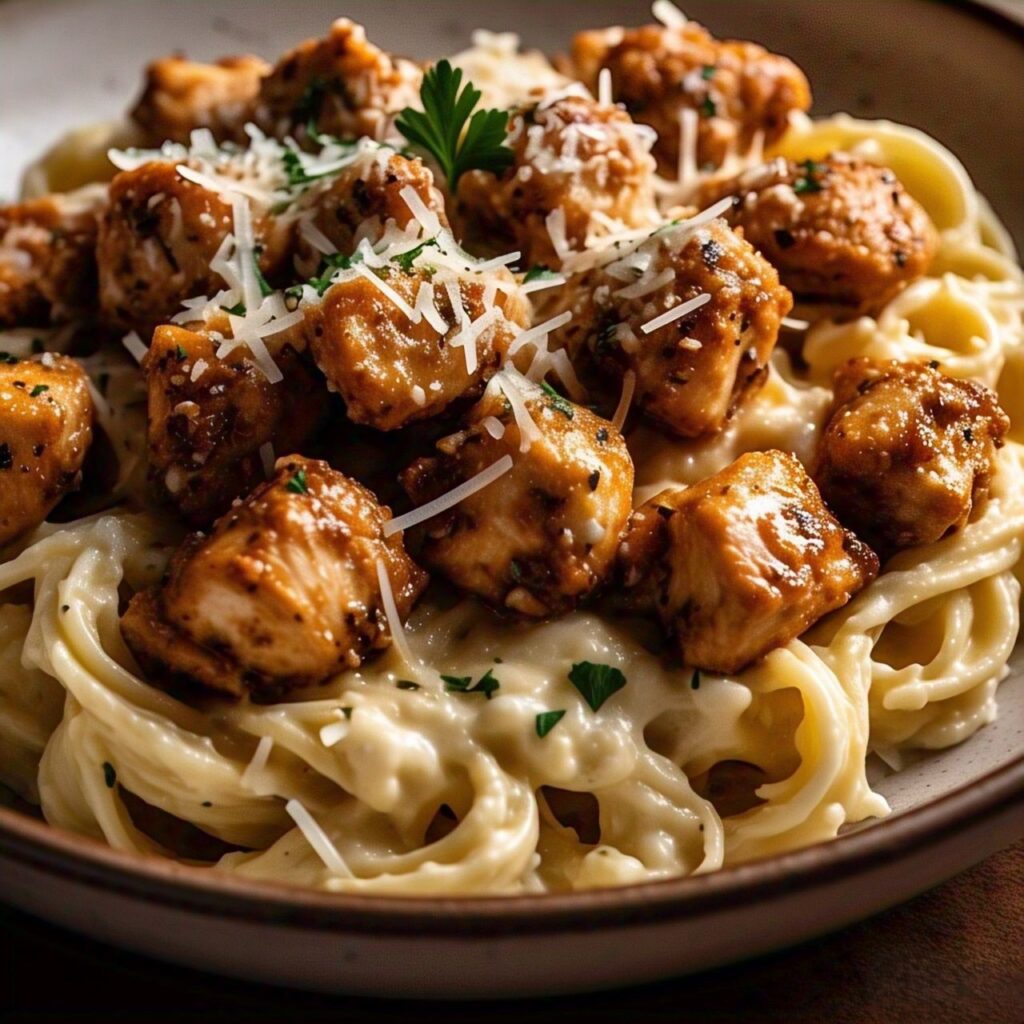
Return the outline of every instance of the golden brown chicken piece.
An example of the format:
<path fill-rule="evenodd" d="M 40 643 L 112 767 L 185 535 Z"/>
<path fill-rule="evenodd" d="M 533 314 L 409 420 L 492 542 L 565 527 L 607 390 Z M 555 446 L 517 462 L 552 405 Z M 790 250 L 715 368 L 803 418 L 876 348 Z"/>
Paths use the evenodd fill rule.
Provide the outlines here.
<path fill-rule="evenodd" d="M 0 359 L 0 545 L 41 523 L 59 500 L 69 491 L 77 487 L 84 459 L 91 443 L 94 412 L 85 373 L 73 359 L 48 353 L 31 359 L 19 359 L 4 353 Z"/>
<path fill-rule="evenodd" d="M 529 324 L 531 313 L 527 298 L 520 293 L 511 274 L 503 268 L 488 274 L 447 275 L 443 283 L 428 269 L 413 266 L 408 273 L 396 268 L 370 271 L 404 299 L 408 309 L 415 310 L 419 293 L 425 287 L 436 312 L 448 326 L 442 333 L 425 318 L 415 322 L 366 277 L 356 277 L 328 288 L 321 306 L 307 315 L 315 326 L 309 331 L 314 358 L 334 389 L 342 395 L 351 421 L 389 431 L 439 414 L 457 399 L 478 396 L 484 385 L 500 367 L 512 341 Z M 484 328 L 466 327 L 454 312 L 448 286 L 455 290 L 470 324 L 485 322 Z M 494 290 L 494 281 L 503 282 L 508 290 Z M 484 303 L 489 285 L 494 297 Z M 471 345 L 468 361 L 465 346 Z"/>
<path fill-rule="evenodd" d="M 990 481 L 995 469 L 995 455 L 1010 425 L 993 392 L 979 383 L 947 377 L 934 365 L 874 361 L 859 357 L 838 368 L 834 380 L 834 402 L 831 416 L 821 437 L 813 473 L 822 495 L 842 521 L 885 555 L 904 547 L 934 542 L 959 529 L 979 514 L 987 499 Z"/>
<path fill-rule="evenodd" d="M 563 232 L 567 246 L 580 250 L 589 232 L 608 233 L 601 216 L 619 221 L 625 229 L 657 222 L 652 182 L 655 163 L 649 152 L 651 138 L 619 108 L 600 104 L 585 96 L 571 95 L 559 99 L 536 102 L 515 112 L 509 126 L 514 162 L 501 177 L 487 171 L 469 171 L 457 182 L 456 225 L 470 247 L 491 252 L 521 251 L 524 263 L 557 267 L 561 260 L 552 241 L 552 232 Z"/>
<path fill-rule="evenodd" d="M 907 285 L 926 273 L 937 246 L 937 234 L 925 210 L 907 193 L 892 171 L 843 154 L 833 154 L 824 160 L 796 163 L 780 159 L 745 172 L 735 179 L 708 183 L 699 201 L 709 204 L 727 195 L 735 195 L 735 206 L 726 216 L 778 270 L 782 280 L 798 297 L 855 306 L 864 312 L 875 312 Z"/>
<path fill-rule="evenodd" d="M 283 380 L 271 384 L 243 345 L 221 359 L 216 354 L 219 345 L 206 333 L 169 325 L 158 327 L 143 365 L 148 387 L 148 437 L 150 472 L 159 486 L 189 522 L 203 527 L 230 507 L 231 502 L 265 479 L 261 445 L 270 444 L 277 452 L 300 449 L 317 431 L 326 416 L 328 396 L 324 383 L 306 357 L 298 353 L 285 334 L 268 339 L 274 359 L 283 374 Z"/>
<path fill-rule="evenodd" d="M 572 72 L 594 91 L 601 68 L 610 69 L 614 101 L 623 103 L 634 119 L 655 129 L 658 139 L 654 150 L 664 174 L 674 179 L 679 158 L 681 112 L 686 109 L 698 112 L 697 164 L 720 166 L 730 153 L 746 154 L 759 133 L 768 144 L 784 135 L 791 111 L 807 111 L 811 103 L 810 85 L 800 68 L 786 57 L 776 55 L 749 41 L 717 41 L 699 24 L 689 21 L 682 28 L 650 25 L 630 30 L 612 29 L 583 32 L 574 37 L 570 64 Z"/>
<path fill-rule="evenodd" d="M 262 78 L 272 70 L 262 59 L 250 55 L 225 57 L 213 63 L 192 62 L 178 54 L 154 60 L 146 69 L 143 91 L 129 115 L 141 134 L 141 145 L 158 148 L 166 141 L 188 143 L 191 131 L 201 128 L 209 129 L 218 141 L 242 138 L 242 126 L 250 119 Z"/>
<path fill-rule="evenodd" d="M 492 381 L 480 402 L 469 412 L 465 429 L 438 442 L 436 455 L 417 460 L 402 473 L 402 484 L 417 506 L 443 494 L 506 457 L 512 468 L 491 484 L 427 522 L 423 559 L 461 588 L 480 597 L 497 609 L 532 619 L 569 612 L 607 577 L 632 504 L 633 465 L 621 435 L 610 423 L 550 391 L 544 391 L 520 377 L 503 374 Z M 525 407 L 532 422 L 525 443 L 514 405 Z"/>
<path fill-rule="evenodd" d="M 101 310 L 119 328 L 136 330 L 145 337 L 156 326 L 180 311 L 183 299 L 215 294 L 227 285 L 210 266 L 224 239 L 234 228 L 231 204 L 218 194 L 180 176 L 173 162 L 155 161 L 119 174 L 111 182 L 109 207 L 100 227 L 98 253 Z M 271 218 L 254 205 L 252 214 L 254 236 L 260 249 L 259 265 L 264 276 L 276 277 L 287 261 L 289 238 Z"/>
<path fill-rule="evenodd" d="M 103 205 L 102 190 L 85 189 L 76 193 L 48 196 L 7 206 L 0 205 L 0 328 L 15 326 L 37 326 L 63 322 L 86 314 L 96 307 L 96 264 L 95 253 L 98 217 Z"/>
<path fill-rule="evenodd" d="M 337 176 L 309 189 L 295 205 L 297 238 L 295 244 L 302 266 L 315 269 L 320 260 L 320 253 L 303 239 L 301 222 L 308 219 L 342 254 L 351 254 L 356 247 L 357 236 L 375 242 L 382 236 L 385 225 L 391 220 L 402 230 L 416 220 L 401 192 L 410 187 L 426 208 L 437 217 L 440 227 L 449 228 L 442 195 L 435 185 L 431 170 L 419 159 L 381 150 L 372 150 L 339 172 Z"/>
<path fill-rule="evenodd" d="M 349 139 L 365 136 L 378 139 L 385 137 L 393 116 L 404 108 L 418 103 L 422 71 L 414 62 L 389 55 L 368 41 L 363 28 L 345 17 L 334 21 L 325 39 L 307 39 L 282 57 L 262 82 L 257 104 L 257 122 L 270 134 L 282 138 L 288 135 L 305 138 L 307 124 L 313 123 L 318 132 Z"/>
<path fill-rule="evenodd" d="M 359 666 L 373 652 L 388 647 L 391 639 L 378 576 L 378 563 L 386 571 L 399 613 L 404 620 L 426 583 L 426 576 L 406 554 L 400 534 L 385 539 L 383 529 L 391 513 L 364 487 L 321 462 L 295 457 L 278 460 L 276 475 L 218 521 L 210 535 L 194 534 L 177 550 L 162 584 L 134 595 L 121 621 L 124 638 L 144 669 L 162 681 L 196 683 L 237 697 L 252 691 L 268 697 L 290 689 L 320 684 L 339 672 Z"/>
<path fill-rule="evenodd" d="M 642 505 L 633 515 L 618 556 L 623 589 L 639 610 L 655 613 L 676 638 L 683 661 L 690 666 L 731 674 L 801 634 L 822 616 L 843 605 L 878 573 L 878 557 L 833 517 L 798 459 L 778 451 L 747 453 L 715 475 L 689 488 L 669 489 Z"/>
<path fill-rule="evenodd" d="M 622 250 L 621 258 L 573 279 L 562 294 L 574 318 L 551 336 L 552 347 L 564 347 L 578 366 L 592 360 L 618 391 L 625 372 L 635 373 L 635 404 L 650 418 L 677 436 L 692 437 L 719 430 L 738 405 L 763 383 L 782 319 L 792 307 L 791 294 L 780 284 L 775 269 L 721 219 L 694 228 L 683 222 L 661 228 L 636 248 Z M 701 301 L 693 310 L 647 332 L 644 328 L 676 308 Z"/>

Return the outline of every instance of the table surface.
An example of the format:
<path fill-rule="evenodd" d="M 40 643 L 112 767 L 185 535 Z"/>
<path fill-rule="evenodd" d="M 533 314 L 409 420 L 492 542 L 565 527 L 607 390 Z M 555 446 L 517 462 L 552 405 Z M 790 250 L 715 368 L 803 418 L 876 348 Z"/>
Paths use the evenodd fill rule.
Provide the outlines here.
<path fill-rule="evenodd" d="M 426 1021 L 540 1024 L 572 1017 L 590 1024 L 667 1021 L 736 1024 L 822 1024 L 1022 1024 L 1024 1020 L 1024 845 L 1024 841 L 910 902 L 836 934 L 756 960 L 660 984 L 605 994 L 523 1002 L 441 1004 L 387 1002 L 311 995 L 221 979 L 157 963 L 84 940 L 8 909 L 0 908 L 0 932 L 4 937 L 0 971 L 0 1022 L 84 1021 L 125 1022 L 194 1021 L 224 1022 L 295 1021 L 304 1024 L 331 1021 L 415 1024 Z"/>

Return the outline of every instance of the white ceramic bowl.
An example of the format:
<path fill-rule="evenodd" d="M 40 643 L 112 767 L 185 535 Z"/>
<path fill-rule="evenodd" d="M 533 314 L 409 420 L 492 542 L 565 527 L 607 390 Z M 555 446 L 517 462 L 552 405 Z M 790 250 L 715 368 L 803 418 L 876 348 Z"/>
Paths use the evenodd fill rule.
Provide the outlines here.
<path fill-rule="evenodd" d="M 893 816 L 818 846 L 705 876 L 617 890 L 514 899 L 406 900 L 327 895 L 248 881 L 121 853 L 0 808 L 0 897 L 62 925 L 129 948 L 209 970 L 312 988 L 374 994 L 460 997 L 533 995 L 635 983 L 708 967 L 804 940 L 908 898 L 1024 835 L 1024 651 L 1019 647 L 1000 696 L 1000 719 L 961 746 L 927 759 L 878 785 L 895 810 Z M 1024 123 L 1024 33 L 1010 21 L 976 8 L 916 0 L 846 0 L 825 4 L 790 2 L 730 4 L 693 0 L 685 8 L 719 34 L 753 38 L 794 57 L 812 78 L 818 110 L 886 116 L 922 127 L 957 152 L 1019 241 L 1024 239 L 1024 192 L 1020 189 Z M 132 95 L 145 59 L 179 48 L 201 59 L 247 50 L 273 57 L 300 38 L 320 34 L 339 9 L 313 0 L 282 5 L 231 0 L 173 4 L 108 0 L 12 0 L 0 4 L 0 191 L 13 195 L 21 167 L 71 125 L 118 116 Z M 647 20 L 646 3 L 608 0 L 540 5 L 496 0 L 485 5 L 403 0 L 351 0 L 342 11 L 367 25 L 371 37 L 395 50 L 425 57 L 460 49 L 474 26 L 522 31 L 526 43 L 557 51 L 579 27 Z"/>

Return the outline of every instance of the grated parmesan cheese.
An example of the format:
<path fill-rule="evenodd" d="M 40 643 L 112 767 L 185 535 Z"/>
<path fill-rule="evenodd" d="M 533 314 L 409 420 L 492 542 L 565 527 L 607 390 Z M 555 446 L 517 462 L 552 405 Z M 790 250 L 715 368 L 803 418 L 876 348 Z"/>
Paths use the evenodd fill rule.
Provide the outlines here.
<path fill-rule="evenodd" d="M 136 331 L 131 331 L 122 338 L 122 343 L 127 350 L 138 363 L 141 363 L 149 351 L 139 335 Z"/>
<path fill-rule="evenodd" d="M 285 806 L 286 811 L 303 834 L 310 846 L 333 875 L 346 878 L 354 877 L 338 850 L 305 807 L 297 799 L 290 799 Z"/>
<path fill-rule="evenodd" d="M 636 381 L 636 373 L 632 370 L 627 370 L 624 375 L 622 393 L 612 419 L 613 424 L 617 430 L 622 431 L 634 396 Z"/>
<path fill-rule="evenodd" d="M 712 297 L 709 293 L 702 293 L 694 298 L 682 303 L 641 325 L 641 329 L 644 333 L 648 334 L 681 318 L 710 302 Z"/>
<path fill-rule="evenodd" d="M 404 663 L 411 666 L 416 664 L 410 649 L 402 620 L 398 610 L 390 580 L 386 566 L 382 558 L 378 558 L 376 562 L 377 576 L 389 630 L 395 649 Z M 389 520 L 384 527 L 384 536 L 387 537 L 396 531 L 388 529 L 394 524 L 395 520 Z"/>

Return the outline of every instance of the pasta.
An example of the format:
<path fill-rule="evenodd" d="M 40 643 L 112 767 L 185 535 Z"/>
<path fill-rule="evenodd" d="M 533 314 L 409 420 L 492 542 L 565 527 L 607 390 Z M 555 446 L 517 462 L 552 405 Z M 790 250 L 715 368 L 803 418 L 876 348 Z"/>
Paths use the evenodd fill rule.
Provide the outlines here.
<path fill-rule="evenodd" d="M 40 808 L 47 822 L 126 850 L 205 865 L 214 870 L 333 891 L 393 894 L 507 894 L 611 886 L 701 873 L 833 838 L 844 826 L 889 813 L 867 778 L 868 759 L 876 754 L 894 771 L 919 752 L 960 744 L 996 715 L 997 689 L 1018 636 L 1024 514 L 1024 281 L 1008 238 L 954 156 L 918 130 L 888 122 L 798 115 L 766 155 L 813 161 L 839 149 L 891 167 L 940 231 L 931 271 L 872 314 L 843 319 L 798 306 L 794 344 L 775 349 L 767 382 L 716 435 L 683 441 L 639 424 L 626 437 L 636 469 L 636 505 L 667 488 L 702 481 L 744 453 L 779 448 L 810 465 L 832 399 L 831 374 L 850 357 L 941 362 L 945 373 L 994 387 L 1013 424 L 983 514 L 946 538 L 894 554 L 876 580 L 809 630 L 738 673 L 695 672 L 657 654 L 647 625 L 587 607 L 553 620 L 510 626 L 471 599 L 427 598 L 404 626 L 405 660 L 399 645 L 322 685 L 267 703 L 183 698 L 147 682 L 121 636 L 123 597 L 158 582 L 183 529 L 137 500 L 145 490 L 139 374 L 124 354 L 91 356 L 85 362 L 118 469 L 112 496 L 128 506 L 91 512 L 67 524 L 45 523 L 7 550 L 0 575 L 0 781 Z M 461 61 L 494 92 L 515 91 L 514 48 L 504 37 L 487 37 Z M 568 677 L 581 661 L 616 668 L 627 682 L 596 714 Z M 484 680 L 489 672 L 501 680 L 496 696 L 452 691 L 443 674 Z M 535 54 L 524 59 L 552 90 L 566 81 Z M 0 348 L 25 355 L 36 332 L 8 331 Z M 74 161 L 60 149 L 61 173 Z"/>

